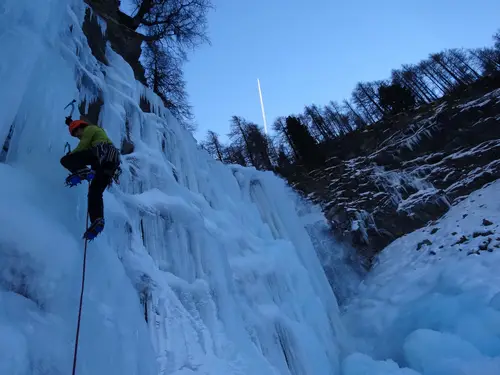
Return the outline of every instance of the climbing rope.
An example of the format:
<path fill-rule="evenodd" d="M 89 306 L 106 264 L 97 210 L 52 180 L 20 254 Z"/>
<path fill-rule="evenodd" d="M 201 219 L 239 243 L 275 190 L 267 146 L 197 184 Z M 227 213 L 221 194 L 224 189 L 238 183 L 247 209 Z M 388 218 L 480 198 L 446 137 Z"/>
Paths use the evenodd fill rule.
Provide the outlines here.
<path fill-rule="evenodd" d="M 85 283 L 86 265 L 87 249 L 88 239 L 85 237 L 83 260 L 82 274 L 81 289 L 78 318 L 77 323 L 76 336 L 74 350 L 73 367 L 72 371 L 72 375 L 76 374 L 77 357 L 79 340 L 80 327 L 82 310 Z M 86 226 L 86 231 L 88 231 L 89 223 L 89 215 L 87 211 Z M 90 189 L 90 183 L 89 185 L 89 191 Z"/>

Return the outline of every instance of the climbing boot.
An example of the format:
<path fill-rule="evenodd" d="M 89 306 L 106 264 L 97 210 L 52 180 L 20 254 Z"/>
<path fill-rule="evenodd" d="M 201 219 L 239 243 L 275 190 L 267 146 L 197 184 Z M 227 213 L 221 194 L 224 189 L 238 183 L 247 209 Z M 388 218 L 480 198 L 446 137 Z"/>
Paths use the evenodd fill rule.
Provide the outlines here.
<path fill-rule="evenodd" d="M 94 221 L 85 233 L 83 237 L 83 238 L 88 240 L 91 241 L 96 238 L 99 233 L 103 231 L 105 222 L 103 218 L 99 218 Z"/>
<path fill-rule="evenodd" d="M 83 180 L 92 181 L 92 180 L 95 176 L 95 172 L 92 170 L 88 168 L 84 168 L 84 169 L 79 170 L 74 173 L 70 175 L 66 178 L 66 186 L 72 187 L 76 186 L 82 182 Z"/>

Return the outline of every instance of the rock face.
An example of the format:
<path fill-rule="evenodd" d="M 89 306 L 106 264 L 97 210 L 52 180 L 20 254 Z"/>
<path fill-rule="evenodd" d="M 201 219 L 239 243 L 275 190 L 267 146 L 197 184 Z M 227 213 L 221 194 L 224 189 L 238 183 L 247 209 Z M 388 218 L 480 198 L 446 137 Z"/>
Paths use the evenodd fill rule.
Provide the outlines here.
<path fill-rule="evenodd" d="M 133 69 L 136 79 L 142 83 L 146 83 L 144 68 L 139 61 L 142 52 L 141 47 L 143 40 L 143 36 L 128 26 L 131 24 L 131 18 L 119 10 L 120 0 L 84 0 L 91 7 L 92 11 L 88 10 L 86 14 L 83 30 L 93 53 L 97 60 L 107 64 L 105 56 L 105 45 L 107 40 L 115 52 L 122 56 L 129 64 Z M 100 22 L 106 22 L 106 27 L 103 35 L 103 28 Z M 99 20 L 96 15 L 100 17 L 103 21 Z"/>
<path fill-rule="evenodd" d="M 352 134 L 340 141 L 339 150 L 349 148 L 349 157 L 343 157 L 341 150 L 338 157 L 330 158 L 325 169 L 312 172 L 308 178 L 298 183 L 297 187 L 322 206 L 336 233 L 350 241 L 369 259 L 378 251 L 397 238 L 418 228 L 439 217 L 471 192 L 500 177 L 500 88 L 485 94 L 454 100 L 442 101 L 426 108 L 418 108 L 411 114 L 403 114 Z"/>

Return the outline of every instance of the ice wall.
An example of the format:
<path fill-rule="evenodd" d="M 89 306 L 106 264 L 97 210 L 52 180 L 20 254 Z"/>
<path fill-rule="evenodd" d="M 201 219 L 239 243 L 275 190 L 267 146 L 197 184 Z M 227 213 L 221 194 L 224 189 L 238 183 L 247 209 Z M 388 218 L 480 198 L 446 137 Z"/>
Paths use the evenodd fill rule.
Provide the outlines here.
<path fill-rule="evenodd" d="M 0 7 L 0 146 L 0 287 L 0 374 L 20 375 L 69 374 L 71 367 L 83 252 L 81 236 L 85 226 L 87 185 L 71 189 L 62 186 L 67 172 L 58 164 L 66 141 L 75 145 L 64 124 L 64 107 L 72 98 L 88 103 L 99 98 L 104 102 L 98 122 L 118 146 L 124 138 L 134 144 L 134 152 L 123 156 L 121 182 L 105 193 L 106 229 L 100 237 L 89 245 L 87 279 L 78 367 L 78 375 L 113 374 L 218 374 L 338 374 L 340 343 L 346 342 L 339 320 L 337 304 L 310 239 L 285 184 L 271 174 L 235 166 L 225 167 L 197 148 L 195 140 L 164 109 L 157 97 L 135 81 L 131 68 L 108 47 L 109 67 L 94 60 L 81 29 L 85 8 L 82 0 L 2 0 Z M 147 114 L 140 109 L 141 98 L 152 110 Z"/>
<path fill-rule="evenodd" d="M 296 211 L 305 228 L 311 240 L 320 261 L 340 306 L 344 305 L 355 295 L 363 277 L 367 274 L 367 267 L 364 266 L 364 261 L 353 247 L 346 243 L 341 242 L 330 235 L 331 231 L 330 224 L 323 214 L 320 206 L 312 204 L 302 197 L 290 191 L 289 195 L 289 199 L 295 203 Z"/>

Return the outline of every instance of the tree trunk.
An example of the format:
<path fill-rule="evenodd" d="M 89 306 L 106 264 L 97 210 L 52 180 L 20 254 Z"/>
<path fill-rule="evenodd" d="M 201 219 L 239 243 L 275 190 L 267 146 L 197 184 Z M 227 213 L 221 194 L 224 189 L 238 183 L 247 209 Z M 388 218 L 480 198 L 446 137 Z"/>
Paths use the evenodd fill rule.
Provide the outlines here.
<path fill-rule="evenodd" d="M 384 109 L 380 106 L 377 102 L 367 91 L 363 84 L 361 84 L 360 87 L 364 94 L 366 95 L 370 102 L 374 104 L 374 105 L 379 111 L 381 115 L 384 115 L 385 113 Z"/>
<path fill-rule="evenodd" d="M 357 113 L 347 100 L 344 100 L 344 103 L 356 118 L 365 126 L 367 125 L 366 121 Z"/>
<path fill-rule="evenodd" d="M 431 81 L 441 92 L 443 96 L 446 92 L 447 91 L 445 86 L 436 78 L 431 70 L 429 70 L 427 66 L 421 66 L 420 68 L 423 74 Z"/>

